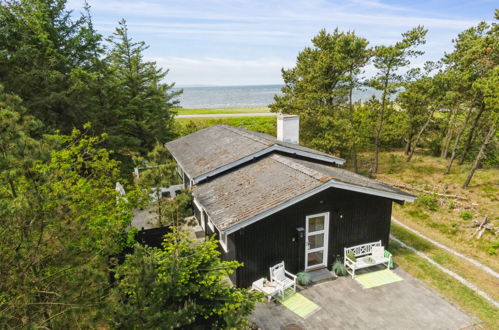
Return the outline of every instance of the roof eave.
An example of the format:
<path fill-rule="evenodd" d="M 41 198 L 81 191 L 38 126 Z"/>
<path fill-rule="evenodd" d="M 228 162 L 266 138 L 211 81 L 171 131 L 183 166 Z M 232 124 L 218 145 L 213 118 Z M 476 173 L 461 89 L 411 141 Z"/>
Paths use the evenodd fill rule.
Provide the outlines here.
<path fill-rule="evenodd" d="M 222 231 L 226 234 L 230 234 L 267 217 L 301 201 L 316 194 L 329 188 L 335 188 L 347 190 L 391 199 L 400 202 L 406 201 L 411 202 L 415 201 L 416 196 L 395 193 L 383 191 L 371 188 L 358 186 L 337 181 L 333 179 L 325 183 L 291 199 L 274 207 L 245 220 L 228 227 Z"/>

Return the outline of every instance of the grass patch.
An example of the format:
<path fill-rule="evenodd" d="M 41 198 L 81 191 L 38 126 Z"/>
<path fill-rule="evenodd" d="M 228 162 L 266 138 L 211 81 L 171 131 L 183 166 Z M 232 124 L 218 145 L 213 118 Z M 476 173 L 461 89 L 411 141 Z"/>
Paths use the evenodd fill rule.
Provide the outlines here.
<path fill-rule="evenodd" d="M 460 212 L 460 217 L 464 220 L 471 220 L 473 216 L 471 212 L 472 211 L 467 210 L 463 210 L 465 211 Z"/>
<path fill-rule="evenodd" d="M 415 203 L 407 203 L 403 206 L 395 204 L 393 208 L 393 215 L 424 234 L 464 254 L 474 258 L 499 272 L 499 264 L 492 245 L 498 239 L 493 233 L 488 231 L 479 239 L 473 238 L 474 229 L 466 226 L 474 219 L 480 221 L 487 215 L 491 223 L 499 224 L 499 206 L 497 202 L 499 194 L 499 169 L 485 166 L 476 172 L 468 189 L 463 189 L 462 185 L 468 175 L 470 164 L 466 163 L 462 165 L 454 164 L 450 174 L 445 174 L 448 160 L 419 153 L 414 160 L 408 163 L 402 151 L 380 153 L 379 172 L 375 178 L 387 183 L 412 187 L 429 192 L 408 191 L 418 197 Z M 372 153 L 361 153 L 360 160 L 366 160 L 372 159 Z M 436 194 L 457 195 L 466 199 L 445 198 Z"/>
<path fill-rule="evenodd" d="M 481 320 L 487 328 L 494 329 L 498 329 L 497 321 L 499 318 L 499 310 L 472 290 L 450 276 L 442 272 L 437 268 L 422 258 L 418 256 L 409 250 L 405 249 L 395 242 L 390 242 L 390 251 L 393 253 L 395 262 L 411 275 L 423 281 L 457 304 L 466 311 Z"/>
<path fill-rule="evenodd" d="M 472 264 L 462 259 L 435 246 L 426 240 L 395 224 L 392 224 L 391 231 L 393 235 L 415 249 L 424 253 L 440 265 L 453 271 L 469 281 L 496 300 L 499 300 L 499 280 L 491 275 L 481 270 Z"/>
<path fill-rule="evenodd" d="M 204 128 L 214 125 L 219 124 L 231 125 L 232 126 L 239 127 L 258 132 L 265 133 L 275 136 L 276 134 L 276 119 L 273 117 L 228 117 L 224 118 L 176 118 L 176 129 L 179 135 L 183 136 Z"/>
<path fill-rule="evenodd" d="M 416 200 L 416 203 L 423 206 L 429 210 L 432 211 L 437 211 L 439 208 L 438 199 L 437 201 L 436 195 L 432 194 L 420 194 Z"/>
<path fill-rule="evenodd" d="M 205 108 L 193 109 L 186 109 L 182 108 L 176 109 L 178 115 L 184 115 L 207 114 L 229 114 L 252 113 L 265 113 L 270 112 L 269 108 L 265 106 L 259 107 L 241 107 L 221 108 L 217 108 L 209 109 Z"/>
<path fill-rule="evenodd" d="M 413 217 L 424 221 L 429 219 L 428 213 L 427 215 L 423 210 L 419 209 L 408 209 L 404 212 L 409 215 Z"/>

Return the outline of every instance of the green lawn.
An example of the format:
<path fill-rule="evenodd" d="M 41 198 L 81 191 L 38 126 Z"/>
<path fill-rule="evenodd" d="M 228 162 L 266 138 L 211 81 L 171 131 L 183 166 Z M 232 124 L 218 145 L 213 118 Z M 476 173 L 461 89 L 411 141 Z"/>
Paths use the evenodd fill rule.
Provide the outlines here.
<path fill-rule="evenodd" d="M 269 108 L 265 106 L 258 107 L 239 107 L 225 108 L 203 109 L 185 109 L 181 108 L 177 109 L 177 114 L 180 115 L 204 114 L 228 114 L 251 113 L 265 113 L 270 112 Z"/>
<path fill-rule="evenodd" d="M 222 124 L 245 128 L 249 130 L 265 133 L 275 136 L 276 134 L 276 121 L 275 117 L 227 117 L 223 118 L 176 118 L 176 129 L 179 135 L 183 136 L 204 128 L 217 124 Z"/>

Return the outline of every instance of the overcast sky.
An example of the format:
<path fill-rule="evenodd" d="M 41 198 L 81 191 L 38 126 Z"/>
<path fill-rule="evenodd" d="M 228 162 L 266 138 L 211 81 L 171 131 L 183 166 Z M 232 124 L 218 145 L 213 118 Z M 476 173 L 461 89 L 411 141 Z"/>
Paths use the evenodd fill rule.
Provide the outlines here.
<path fill-rule="evenodd" d="M 155 60 L 161 67 L 171 69 L 167 80 L 180 86 L 193 85 L 239 85 L 282 84 L 280 69 L 294 66 L 298 52 L 310 44 L 310 40 L 322 27 L 330 31 L 337 27 L 341 30 L 355 30 L 357 34 L 368 39 L 372 45 L 392 43 L 400 39 L 400 34 L 419 24 L 424 25 L 429 31 L 424 49 L 426 53 L 416 64 L 429 60 L 438 60 L 444 53 L 452 49 L 452 40 L 458 33 L 482 20 L 492 21 L 497 1 L 482 0 L 468 1 L 449 0 L 445 1 L 382 1 L 358 0 L 346 1 L 300 0 L 277 1 L 271 0 L 183 0 L 171 1 L 149 0 L 88 0 L 95 25 L 98 31 L 106 36 L 112 33 L 121 17 L 127 20 L 132 39 L 146 41 L 150 47 L 146 55 L 149 60 Z M 69 0 L 69 8 L 79 13 L 84 0 Z"/>

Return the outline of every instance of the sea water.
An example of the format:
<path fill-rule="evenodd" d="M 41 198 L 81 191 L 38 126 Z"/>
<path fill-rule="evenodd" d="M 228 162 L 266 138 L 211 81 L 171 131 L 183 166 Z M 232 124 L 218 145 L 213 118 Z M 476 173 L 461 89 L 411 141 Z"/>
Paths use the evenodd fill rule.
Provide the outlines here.
<path fill-rule="evenodd" d="M 183 92 L 178 98 L 181 107 L 189 109 L 198 108 L 218 108 L 241 107 L 254 107 L 267 106 L 274 102 L 275 95 L 281 95 L 281 91 L 282 85 L 257 85 L 253 86 L 221 86 L 199 87 L 183 87 Z M 354 100 L 365 101 L 377 92 L 371 89 L 365 89 L 354 92 Z"/>

